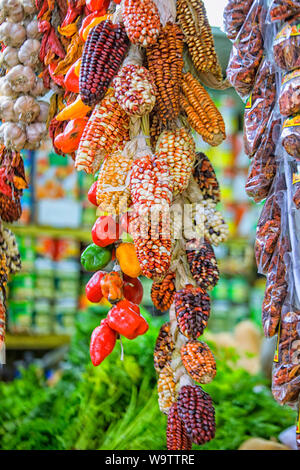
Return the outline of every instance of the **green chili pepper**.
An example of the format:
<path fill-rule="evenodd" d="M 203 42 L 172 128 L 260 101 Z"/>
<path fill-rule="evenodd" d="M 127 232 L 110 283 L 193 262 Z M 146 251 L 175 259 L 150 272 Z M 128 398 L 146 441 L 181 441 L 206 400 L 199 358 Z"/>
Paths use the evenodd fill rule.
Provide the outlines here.
<path fill-rule="evenodd" d="M 92 243 L 85 249 L 81 256 L 81 263 L 85 270 L 91 272 L 97 271 L 103 268 L 111 261 L 112 256 L 111 247 L 100 247 Z"/>

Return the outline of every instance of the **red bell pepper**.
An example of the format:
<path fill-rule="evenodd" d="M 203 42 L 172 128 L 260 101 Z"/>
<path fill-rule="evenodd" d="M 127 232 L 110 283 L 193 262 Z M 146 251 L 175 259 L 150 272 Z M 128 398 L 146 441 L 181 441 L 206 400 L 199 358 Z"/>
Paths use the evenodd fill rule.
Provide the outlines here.
<path fill-rule="evenodd" d="M 86 295 L 89 301 L 95 303 L 96 303 L 100 302 L 103 297 L 103 295 L 101 287 L 101 281 L 102 279 L 107 273 L 103 271 L 97 271 L 90 279 L 86 285 Z"/>
<path fill-rule="evenodd" d="M 88 121 L 88 118 L 78 118 L 69 121 L 67 125 L 64 129 L 63 133 L 57 135 L 54 140 L 55 147 L 61 151 L 66 154 L 71 154 L 78 149 L 79 143 L 85 127 Z"/>
<path fill-rule="evenodd" d="M 88 198 L 89 202 L 96 206 L 97 206 L 96 191 L 97 193 L 97 181 L 95 181 L 90 188 L 88 192 Z"/>
<path fill-rule="evenodd" d="M 125 298 L 135 304 L 139 305 L 141 302 L 143 298 L 143 288 L 142 284 L 138 278 L 133 278 L 124 274 L 123 275 L 123 293 Z"/>
<path fill-rule="evenodd" d="M 69 91 L 75 93 L 79 94 L 79 79 L 78 75 L 76 75 L 75 71 L 76 61 L 70 68 L 66 74 L 64 78 L 64 88 Z"/>
<path fill-rule="evenodd" d="M 117 333 L 109 327 L 107 319 L 101 320 L 100 326 L 96 327 L 93 332 L 91 337 L 90 346 L 90 355 L 92 362 L 94 366 L 98 366 L 113 350 L 116 343 Z"/>
<path fill-rule="evenodd" d="M 89 11 L 93 12 L 95 11 L 104 10 L 106 11 L 110 3 L 110 0 L 86 0 L 86 5 Z"/>
<path fill-rule="evenodd" d="M 116 223 L 112 216 L 100 216 L 96 221 L 92 229 L 92 239 L 95 244 L 101 247 L 105 247 L 112 244 L 117 241 L 120 237 L 120 228 L 118 223 Z"/>
<path fill-rule="evenodd" d="M 145 320 L 140 314 L 139 306 L 131 302 L 126 299 L 123 299 L 114 306 L 109 312 L 107 316 L 108 325 L 120 334 L 124 336 L 128 339 L 135 339 L 137 336 L 145 334 L 149 327 L 149 326 Z"/>

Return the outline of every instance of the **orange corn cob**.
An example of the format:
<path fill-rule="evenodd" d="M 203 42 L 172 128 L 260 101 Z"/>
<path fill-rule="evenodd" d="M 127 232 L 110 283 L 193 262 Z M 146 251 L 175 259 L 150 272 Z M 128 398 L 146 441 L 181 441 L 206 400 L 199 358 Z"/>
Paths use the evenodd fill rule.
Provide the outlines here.
<path fill-rule="evenodd" d="M 154 364 L 155 370 L 159 373 L 164 367 L 170 363 L 172 357 L 172 353 L 174 349 L 174 345 L 171 334 L 170 329 L 170 322 L 166 322 L 166 323 L 162 325 L 160 329 L 159 334 L 156 341 L 154 353 Z"/>
<path fill-rule="evenodd" d="M 164 131 L 159 138 L 156 147 L 156 152 L 158 160 L 164 161 L 168 163 L 172 180 L 173 191 L 174 195 L 181 193 L 187 188 L 191 174 L 191 171 L 196 157 L 195 150 L 195 144 L 193 139 L 184 127 L 180 127 L 173 131 Z"/>
<path fill-rule="evenodd" d="M 213 146 L 217 146 L 226 138 L 225 125 L 222 116 L 218 110 L 207 92 L 204 88 L 190 73 L 185 73 L 182 86 L 183 92 L 180 98 L 180 105 L 187 115 L 188 121 L 195 131 L 201 135 L 204 141 Z"/>
<path fill-rule="evenodd" d="M 161 26 L 159 13 L 156 4 L 151 0 L 124 0 L 122 16 L 126 31 L 131 43 L 146 47 L 156 42 Z"/>
<path fill-rule="evenodd" d="M 181 359 L 184 366 L 187 371 L 193 380 L 200 383 L 206 384 L 212 381 L 216 374 L 216 365 L 214 357 L 209 347 L 203 342 L 195 340 L 190 340 L 182 346 L 181 351 Z"/>
<path fill-rule="evenodd" d="M 115 214 L 119 214 L 127 211 L 131 201 L 130 197 L 129 174 L 133 161 L 121 152 L 116 152 L 106 158 L 100 170 L 97 181 L 97 191 L 96 195 L 97 199 L 97 203 L 101 210 L 107 212 Z"/>
<path fill-rule="evenodd" d="M 167 274 L 165 278 L 160 282 L 153 282 L 151 290 L 151 298 L 154 305 L 157 309 L 163 312 L 169 309 L 174 299 L 175 291 L 175 273 L 172 272 Z"/>
<path fill-rule="evenodd" d="M 78 171 L 83 170 L 87 173 L 94 173 L 99 169 L 100 165 L 106 154 L 116 150 L 123 149 L 125 142 L 129 140 L 129 118 L 119 105 L 115 97 L 111 95 L 107 95 L 102 102 L 96 105 L 82 135 L 77 152 L 76 151 L 75 167 Z"/>
<path fill-rule="evenodd" d="M 171 368 L 167 365 L 160 371 L 157 385 L 158 389 L 158 399 L 160 411 L 165 414 L 168 414 L 169 410 L 172 405 L 176 400 L 177 396 L 176 389 L 175 391 L 176 385 L 174 379 L 173 372 Z"/>

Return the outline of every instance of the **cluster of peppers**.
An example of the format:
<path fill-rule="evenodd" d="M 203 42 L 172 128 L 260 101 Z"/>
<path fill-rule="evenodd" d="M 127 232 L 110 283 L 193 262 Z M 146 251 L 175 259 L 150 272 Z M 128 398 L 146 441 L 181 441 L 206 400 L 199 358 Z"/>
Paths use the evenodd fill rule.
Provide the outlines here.
<path fill-rule="evenodd" d="M 93 243 L 89 245 L 81 255 L 81 262 L 85 270 L 94 272 L 86 286 L 86 296 L 90 302 L 98 303 L 105 299 L 113 306 L 107 316 L 92 333 L 90 345 L 90 354 L 93 365 L 98 366 L 114 349 L 117 339 L 123 336 L 131 340 L 146 333 L 148 329 L 148 324 L 141 314 L 139 306 L 143 297 L 143 288 L 138 276 L 141 272 L 134 248 L 133 243 L 123 243 L 120 239 L 122 233 L 127 233 L 129 224 L 125 213 L 118 224 L 110 214 L 98 217 L 91 231 Z M 88 200 L 97 207 L 96 196 L 97 184 L 94 182 L 88 194 Z M 114 271 L 108 272 L 102 270 L 115 258 L 118 260 Z"/>

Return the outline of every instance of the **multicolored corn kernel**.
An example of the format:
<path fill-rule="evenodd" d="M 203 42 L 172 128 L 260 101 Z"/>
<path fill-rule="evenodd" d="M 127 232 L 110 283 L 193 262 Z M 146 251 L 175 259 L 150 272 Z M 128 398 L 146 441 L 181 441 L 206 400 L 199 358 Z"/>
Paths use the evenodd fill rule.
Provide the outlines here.
<path fill-rule="evenodd" d="M 166 365 L 170 363 L 172 357 L 172 353 L 174 349 L 174 343 L 171 335 L 170 328 L 170 322 L 165 322 L 161 327 L 157 338 L 155 347 L 154 352 L 154 364 L 155 370 L 159 373 Z"/>
<path fill-rule="evenodd" d="M 203 342 L 195 340 L 191 340 L 182 346 L 181 351 L 181 356 L 182 362 L 185 368 L 191 377 L 194 381 L 199 383 L 206 384 L 212 381 L 216 374 L 216 365 L 214 357 L 208 345 Z"/>
<path fill-rule="evenodd" d="M 219 271 L 216 258 L 214 252 L 213 248 L 210 243 L 206 240 L 194 239 L 189 241 L 186 245 L 186 251 L 187 259 L 191 273 L 198 286 L 202 288 L 207 290 L 211 290 L 217 283 L 219 279 Z"/>
<path fill-rule="evenodd" d="M 175 278 L 176 276 L 174 272 L 169 272 L 161 282 L 153 282 L 151 290 L 151 298 L 154 305 L 157 309 L 163 312 L 168 310 L 173 302 L 175 293 Z"/>
<path fill-rule="evenodd" d="M 156 153 L 158 160 L 164 161 L 168 163 L 172 180 L 173 195 L 179 194 L 187 188 L 189 181 L 193 165 L 196 157 L 194 140 L 184 127 L 173 130 L 165 130 L 160 136 L 156 145 Z"/>
<path fill-rule="evenodd" d="M 216 203 L 220 202 L 220 191 L 219 184 L 216 177 L 215 172 L 211 163 L 207 156 L 204 153 L 200 152 L 196 154 L 196 159 L 193 170 L 193 175 L 197 183 L 202 194 L 204 199 L 212 199 Z"/>
<path fill-rule="evenodd" d="M 176 385 L 174 379 L 173 372 L 170 366 L 166 365 L 160 372 L 157 384 L 158 390 L 158 399 L 160 411 L 165 414 L 168 414 L 170 408 L 177 398 L 177 394 L 175 389 Z"/>
<path fill-rule="evenodd" d="M 186 429 L 182 421 L 179 416 L 177 403 L 174 403 L 171 407 L 169 411 L 167 425 L 167 450 L 192 450 L 192 442 L 190 438 L 187 433 Z"/>
<path fill-rule="evenodd" d="M 215 412 L 211 398 L 208 393 L 204 392 L 200 386 L 183 386 L 180 390 L 177 401 L 178 409 L 178 413 L 186 428 L 188 434 L 194 443 L 200 445 L 210 441 L 215 435 Z"/>
<path fill-rule="evenodd" d="M 174 300 L 175 302 L 175 311 L 179 329 L 180 329 L 181 333 L 190 339 L 197 339 L 203 332 L 206 327 L 210 313 L 210 300 L 209 296 L 203 288 L 187 285 L 186 287 L 176 292 Z"/>
<path fill-rule="evenodd" d="M 139 45 L 143 47 L 147 47 L 155 43 L 159 34 L 161 26 L 159 13 L 156 5 L 153 0 L 123 0 L 123 6 L 122 17 L 126 31 L 131 43 Z"/>

